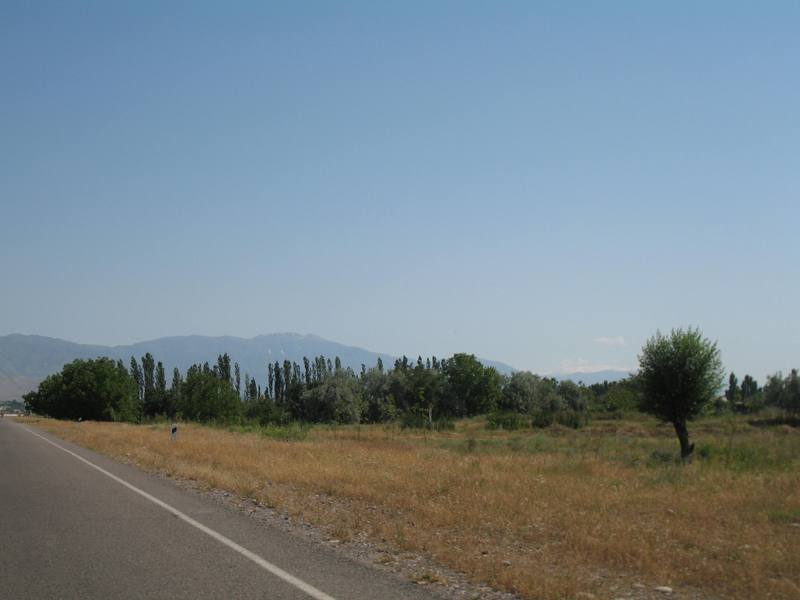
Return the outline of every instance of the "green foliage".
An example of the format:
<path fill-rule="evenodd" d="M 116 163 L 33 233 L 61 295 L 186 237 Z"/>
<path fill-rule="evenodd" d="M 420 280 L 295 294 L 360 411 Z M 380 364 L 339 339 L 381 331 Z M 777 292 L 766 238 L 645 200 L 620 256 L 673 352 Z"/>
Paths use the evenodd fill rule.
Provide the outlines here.
<path fill-rule="evenodd" d="M 177 417 L 204 422 L 252 427 L 284 427 L 294 422 L 359 423 L 400 423 L 403 427 L 430 430 L 452 430 L 455 418 L 487 414 L 487 428 L 508 430 L 555 425 L 576 428 L 586 425 L 590 416 L 620 418 L 639 406 L 642 386 L 636 377 L 588 386 L 518 371 L 507 378 L 482 365 L 473 355 L 457 354 L 446 360 L 402 357 L 387 371 L 380 362 L 374 369 L 362 365 L 359 375 L 337 358 L 303 358 L 302 365 L 288 361 L 267 364 L 267 384 L 262 391 L 255 378 L 245 375 L 226 353 L 213 361 L 190 366 L 185 377 L 175 368 L 168 388 L 164 365 L 148 353 L 139 362 L 132 356 L 128 372 L 121 362 L 104 364 L 102 369 L 110 369 L 124 377 L 126 392 L 109 400 L 94 391 L 105 376 L 92 371 L 91 376 L 71 366 L 44 381 L 37 392 L 26 397 L 32 409 L 52 416 L 153 421 Z M 736 410 L 749 411 L 762 406 L 767 397 L 772 404 L 796 415 L 797 375 L 795 371 L 788 377 L 772 376 L 763 393 L 749 374 L 742 382 Z M 685 390 L 687 378 L 673 377 Z"/>
<path fill-rule="evenodd" d="M 563 426 L 578 429 L 587 424 L 588 420 L 588 414 L 585 410 L 567 409 L 559 412 L 555 415 L 556 422 Z"/>
<path fill-rule="evenodd" d="M 234 424 L 226 426 L 228 430 L 240 433 L 255 433 L 271 439 L 282 441 L 301 441 L 307 438 L 311 427 L 309 424 L 297 422 L 289 422 L 282 424 L 271 423 L 265 424 L 256 424 L 252 422 L 247 422 L 243 424 Z"/>
<path fill-rule="evenodd" d="M 681 456 L 687 458 L 694 448 L 690 445 L 686 422 L 697 415 L 716 398 L 724 377 L 720 355 L 717 345 L 704 338 L 698 329 L 674 329 L 668 337 L 658 332 L 646 342 L 639 357 L 640 367 L 638 377 L 642 390 L 642 409 L 674 425 L 681 445 Z"/>
<path fill-rule="evenodd" d="M 526 428 L 530 423 L 530 418 L 517 412 L 492 412 L 487 419 L 487 428 L 492 430 L 501 429 L 510 431 Z"/>
<path fill-rule="evenodd" d="M 757 383 L 755 379 L 748 374 L 744 378 L 741 385 L 741 396 L 743 400 L 745 400 L 755 395 L 759 392 L 759 388 Z"/>
<path fill-rule="evenodd" d="M 92 360 L 76 360 L 66 365 L 60 373 L 49 376 L 40 385 L 37 391 L 24 395 L 27 409 L 35 413 L 61 419 L 136 421 L 139 417 L 137 385 L 124 366 L 108 358 L 99 358 Z"/>
<path fill-rule="evenodd" d="M 699 330 L 690 328 L 685 331 L 681 329 L 673 330 L 668 337 L 659 332 L 645 344 L 639 357 L 640 365 L 639 378 L 643 388 L 642 408 L 660 418 L 672 423 L 691 418 L 699 414 L 703 407 L 715 398 L 722 384 L 723 374 L 719 351 L 716 345 L 703 337 Z"/>
<path fill-rule="evenodd" d="M 765 404 L 771 406 L 782 409 L 789 417 L 796 418 L 800 413 L 800 377 L 797 369 L 793 369 L 785 379 L 780 372 L 774 374 L 769 376 L 763 391 Z"/>
<path fill-rule="evenodd" d="M 525 420 L 537 428 L 547 427 L 556 423 L 577 429 L 587 423 L 589 414 L 588 410 L 590 403 L 595 401 L 594 393 L 590 389 L 569 380 L 558 382 L 553 379 L 543 378 L 527 372 L 518 372 L 513 374 L 502 392 L 500 403 L 501 411 L 490 416 L 487 426 L 493 428 L 513 429 L 520 426 L 519 420 L 507 415 L 524 414 L 529 417 Z"/>
<path fill-rule="evenodd" d="M 440 417 L 432 419 L 429 412 L 421 407 L 416 407 L 404 413 L 403 413 L 400 424 L 403 429 L 425 429 L 435 431 L 451 431 L 455 429 L 455 420 L 450 417 Z"/>
<path fill-rule="evenodd" d="M 231 421 L 241 416 L 242 412 L 242 406 L 239 398 L 232 386 L 230 381 L 221 378 L 211 370 L 194 365 L 187 372 L 186 378 L 180 390 L 180 396 L 177 407 L 183 418 L 202 422 L 219 421 Z"/>
<path fill-rule="evenodd" d="M 604 408 L 609 412 L 615 415 L 622 415 L 631 413 L 637 410 L 639 404 L 639 400 L 635 391 L 626 385 L 622 384 L 613 386 L 606 395 L 604 403 Z"/>
<path fill-rule="evenodd" d="M 318 385 L 302 393 L 302 401 L 305 415 L 307 420 L 314 422 L 359 423 L 364 412 L 364 405 L 357 379 L 349 372 L 340 368 Z"/>
<path fill-rule="evenodd" d="M 510 378 L 501 395 L 499 408 L 504 411 L 532 414 L 538 410 L 558 408 L 560 403 L 557 397 L 555 381 L 551 379 L 545 379 L 529 372 L 515 372 Z"/>
<path fill-rule="evenodd" d="M 152 355 L 148 352 L 141 360 L 142 366 L 142 381 L 143 391 L 142 398 L 143 412 L 144 416 L 152 416 L 160 413 L 160 403 L 157 397 L 155 387 L 155 361 Z"/>
<path fill-rule="evenodd" d="M 446 385 L 443 402 L 446 408 L 444 412 L 457 417 L 471 416 L 490 412 L 495 409 L 499 401 L 501 393 L 500 385 L 501 379 L 495 369 L 485 367 L 472 355 L 461 353 L 444 362 L 443 371 L 446 378 Z"/>
<path fill-rule="evenodd" d="M 369 369 L 362 375 L 361 382 L 365 405 L 364 421 L 370 423 L 377 423 L 391 421 L 397 417 L 397 411 L 393 397 L 390 392 L 388 375 L 384 372 L 382 366 Z"/>
<path fill-rule="evenodd" d="M 729 402 L 731 406 L 740 401 L 742 395 L 741 390 L 738 385 L 738 380 L 735 374 L 731 371 L 729 378 L 729 384 L 728 388 L 725 392 L 725 399 Z"/>
<path fill-rule="evenodd" d="M 261 397 L 246 403 L 244 410 L 246 418 L 257 422 L 263 426 L 273 425 L 280 426 L 287 425 L 292 421 L 291 416 L 287 410 L 282 406 L 278 405 L 271 399 L 267 397 Z"/>

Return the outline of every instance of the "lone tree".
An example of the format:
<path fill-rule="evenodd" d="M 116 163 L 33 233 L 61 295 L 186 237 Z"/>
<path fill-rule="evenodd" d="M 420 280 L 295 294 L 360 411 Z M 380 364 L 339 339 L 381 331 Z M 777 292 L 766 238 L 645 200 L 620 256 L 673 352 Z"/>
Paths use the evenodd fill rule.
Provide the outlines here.
<path fill-rule="evenodd" d="M 687 421 L 693 418 L 710 402 L 716 398 L 724 379 L 722 364 L 716 343 L 704 338 L 699 329 L 673 329 L 668 337 L 659 332 L 646 342 L 639 357 L 639 378 L 643 395 L 642 408 L 674 426 L 681 448 L 681 457 L 685 462 L 694 451 L 694 444 L 690 444 Z"/>

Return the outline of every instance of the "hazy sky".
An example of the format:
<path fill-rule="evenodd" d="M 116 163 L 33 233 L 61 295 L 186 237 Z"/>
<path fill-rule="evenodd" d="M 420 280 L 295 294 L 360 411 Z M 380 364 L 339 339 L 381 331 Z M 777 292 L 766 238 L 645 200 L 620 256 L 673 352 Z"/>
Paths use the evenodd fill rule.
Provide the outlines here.
<path fill-rule="evenodd" d="M 758 375 L 800 365 L 800 5 L 796 2 L 636 2 L 260 2 L 0 3 L 0 333 L 37 333 L 83 342 L 117 344 L 176 334 L 240 335 L 297 330 L 392 354 L 446 355 L 463 350 L 540 372 L 635 366 L 641 343 L 656 330 L 695 324 L 719 344 L 727 368 Z"/>

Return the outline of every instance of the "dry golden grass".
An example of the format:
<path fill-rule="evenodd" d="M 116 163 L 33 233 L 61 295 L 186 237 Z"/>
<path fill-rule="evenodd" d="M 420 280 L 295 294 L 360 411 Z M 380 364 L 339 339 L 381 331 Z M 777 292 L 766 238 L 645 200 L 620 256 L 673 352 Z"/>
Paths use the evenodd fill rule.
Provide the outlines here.
<path fill-rule="evenodd" d="M 170 442 L 166 426 L 37 420 L 36 425 L 61 437 L 140 466 L 258 500 L 312 522 L 341 540 L 364 537 L 428 556 L 477 580 L 533 598 L 565 598 L 588 590 L 600 597 L 612 597 L 633 582 L 692 589 L 707 597 L 764 598 L 800 598 L 800 525 L 800 431 L 784 426 L 757 429 L 742 421 L 710 420 L 692 429 L 702 456 L 685 468 L 670 461 L 678 446 L 669 429 L 648 421 L 602 422 L 577 432 L 562 430 L 502 433 L 485 431 L 481 421 L 460 422 L 457 431 L 424 435 L 375 427 L 313 429 L 304 440 L 279 441 L 260 434 L 183 424 L 177 443 Z"/>

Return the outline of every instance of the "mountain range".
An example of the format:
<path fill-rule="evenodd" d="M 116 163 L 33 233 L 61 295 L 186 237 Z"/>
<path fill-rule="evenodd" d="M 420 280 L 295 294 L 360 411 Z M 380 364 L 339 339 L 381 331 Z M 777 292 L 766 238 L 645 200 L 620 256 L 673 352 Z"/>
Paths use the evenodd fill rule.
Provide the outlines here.
<path fill-rule="evenodd" d="M 214 364 L 218 355 L 227 352 L 232 359 L 240 364 L 242 378 L 246 373 L 262 384 L 266 377 L 266 366 L 268 362 L 288 360 L 301 363 L 304 356 L 311 358 L 322 355 L 332 359 L 338 355 L 344 366 L 359 371 L 363 363 L 368 367 L 374 366 L 379 356 L 387 367 L 394 363 L 395 357 L 388 354 L 375 352 L 327 340 L 318 336 L 292 333 L 276 333 L 247 338 L 227 336 L 213 337 L 196 335 L 159 338 L 130 345 L 110 346 L 80 344 L 50 337 L 16 334 L 0 336 L 0 401 L 16 398 L 35 388 L 44 377 L 61 370 L 64 365 L 76 359 L 86 359 L 106 356 L 116 360 L 120 359 L 128 366 L 132 355 L 139 359 L 148 352 L 158 361 L 163 361 L 168 377 L 174 366 L 184 372 L 191 364 L 207 362 Z M 502 373 L 508 374 L 514 371 L 513 367 L 500 362 L 480 359 L 488 366 L 492 366 Z"/>

